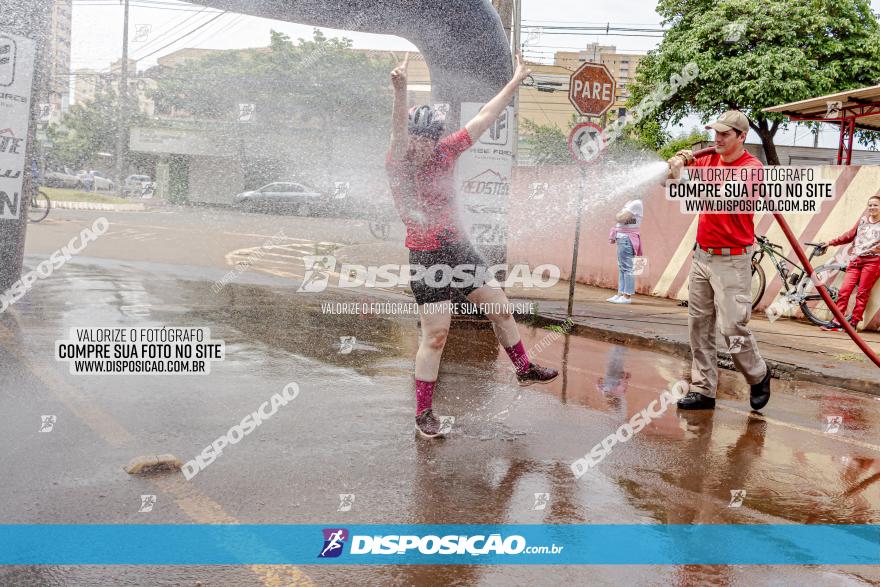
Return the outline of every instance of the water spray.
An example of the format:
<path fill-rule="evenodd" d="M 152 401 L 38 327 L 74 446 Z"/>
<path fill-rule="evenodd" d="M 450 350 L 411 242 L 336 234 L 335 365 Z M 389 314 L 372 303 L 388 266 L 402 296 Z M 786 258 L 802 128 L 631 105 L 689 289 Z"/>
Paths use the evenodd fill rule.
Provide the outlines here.
<path fill-rule="evenodd" d="M 780 227 L 801 263 L 805 271 L 810 277 L 821 297 L 834 316 L 837 323 L 841 324 L 844 330 L 866 356 L 871 359 L 876 366 L 880 367 L 880 358 L 867 344 L 848 321 L 833 301 L 824 284 L 815 276 L 815 272 L 807 256 L 784 217 L 777 212 L 772 215 Z M 694 159 L 715 153 L 717 149 L 713 146 L 696 151 L 692 155 Z"/>

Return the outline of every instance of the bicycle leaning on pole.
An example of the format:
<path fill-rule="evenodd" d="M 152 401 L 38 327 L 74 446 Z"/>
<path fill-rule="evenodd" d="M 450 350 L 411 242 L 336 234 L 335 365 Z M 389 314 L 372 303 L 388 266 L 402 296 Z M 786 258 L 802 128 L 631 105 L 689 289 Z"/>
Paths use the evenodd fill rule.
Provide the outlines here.
<path fill-rule="evenodd" d="M 766 286 L 766 277 L 761 263 L 765 256 L 769 257 L 781 279 L 782 287 L 780 294 L 793 306 L 798 306 L 809 321 L 820 326 L 830 324 L 833 317 L 816 288 L 810 275 L 800 266 L 783 255 L 782 246 L 772 243 L 764 236 L 756 236 L 757 247 L 752 256 L 752 308 L 757 306 L 764 294 Z M 847 264 L 835 260 L 814 268 L 815 276 L 826 282 L 827 291 L 835 302 L 839 294 L 839 288 L 827 283 L 836 273 L 845 271 Z M 827 247 L 822 247 L 817 243 L 804 243 L 812 248 L 809 257 L 810 262 L 816 255 L 822 255 L 827 251 Z"/>

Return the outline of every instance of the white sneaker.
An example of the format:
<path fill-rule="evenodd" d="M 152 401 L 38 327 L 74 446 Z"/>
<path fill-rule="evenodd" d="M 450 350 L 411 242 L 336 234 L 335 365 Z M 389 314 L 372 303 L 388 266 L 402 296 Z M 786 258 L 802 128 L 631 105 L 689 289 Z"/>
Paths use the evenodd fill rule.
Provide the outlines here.
<path fill-rule="evenodd" d="M 619 298 L 621 297 L 620 294 L 617 294 L 612 297 L 605 300 L 608 302 L 613 303 L 617 303 Z"/>
<path fill-rule="evenodd" d="M 619 296 L 618 299 L 612 301 L 612 303 L 621 304 L 631 304 L 632 302 L 631 298 L 627 298 L 624 296 Z"/>

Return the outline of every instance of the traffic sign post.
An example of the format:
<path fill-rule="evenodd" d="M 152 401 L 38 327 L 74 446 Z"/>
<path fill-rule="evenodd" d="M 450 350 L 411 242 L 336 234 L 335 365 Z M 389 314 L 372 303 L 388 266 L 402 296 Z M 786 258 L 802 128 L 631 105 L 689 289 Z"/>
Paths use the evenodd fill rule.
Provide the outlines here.
<path fill-rule="evenodd" d="M 577 203 L 575 211 L 576 222 L 570 279 L 567 312 L 568 317 L 572 317 L 577 268 L 578 254 L 581 227 L 581 222 L 584 194 L 587 187 L 586 175 L 587 171 L 585 164 L 594 161 L 599 154 L 602 129 L 599 125 L 591 122 L 585 122 L 575 126 L 570 133 L 568 143 L 570 152 L 575 160 L 580 164 L 581 180 L 577 196 Z"/>
<path fill-rule="evenodd" d="M 606 67 L 600 63 L 585 63 L 570 76 L 569 93 L 569 99 L 579 114 L 591 117 L 600 117 L 612 106 L 616 98 L 616 82 Z"/>
<path fill-rule="evenodd" d="M 569 135 L 568 144 L 569 150 L 576 162 L 583 164 L 589 163 L 595 159 L 600 154 L 602 147 L 602 127 L 597 124 L 590 122 L 584 122 L 573 127 Z"/>

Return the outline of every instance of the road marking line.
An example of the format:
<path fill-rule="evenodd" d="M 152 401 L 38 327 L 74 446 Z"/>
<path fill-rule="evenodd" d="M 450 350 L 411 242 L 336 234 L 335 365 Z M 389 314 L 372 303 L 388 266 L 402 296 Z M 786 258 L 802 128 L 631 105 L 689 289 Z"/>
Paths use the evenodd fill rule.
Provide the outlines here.
<path fill-rule="evenodd" d="M 134 438 L 122 425 L 81 393 L 79 389 L 67 383 L 50 368 L 37 369 L 35 363 L 17 344 L 5 345 L 38 380 L 42 381 L 51 394 L 109 445 L 116 447 L 130 446 Z M 147 479 L 162 492 L 171 496 L 181 511 L 196 523 L 213 524 L 240 524 L 238 520 L 224 511 L 220 504 L 197 491 L 194 486 L 176 476 Z M 268 587 L 284 585 L 310 586 L 315 584 L 295 565 L 248 565 L 249 569 Z M 14 335 L 5 327 L 0 324 L 0 334 L 10 342 L 14 342 Z"/>

